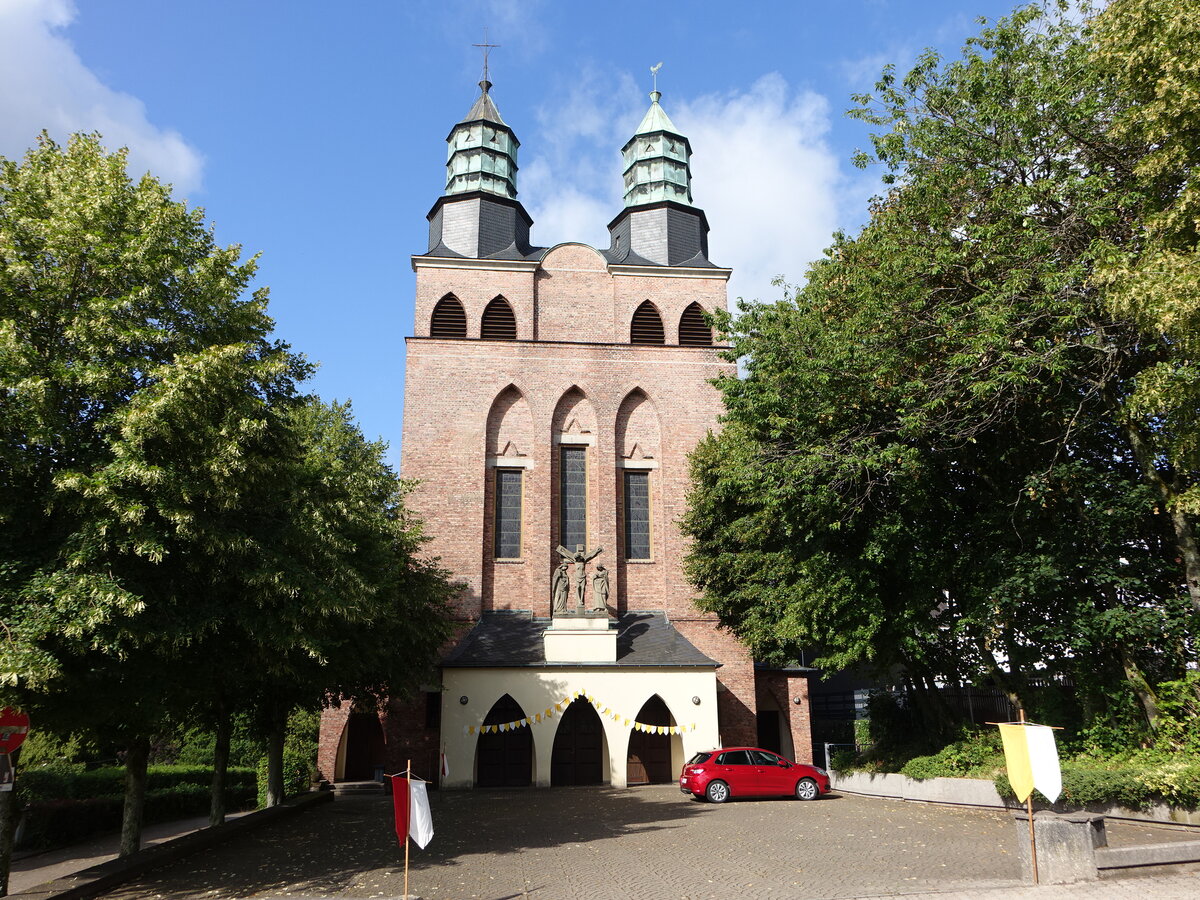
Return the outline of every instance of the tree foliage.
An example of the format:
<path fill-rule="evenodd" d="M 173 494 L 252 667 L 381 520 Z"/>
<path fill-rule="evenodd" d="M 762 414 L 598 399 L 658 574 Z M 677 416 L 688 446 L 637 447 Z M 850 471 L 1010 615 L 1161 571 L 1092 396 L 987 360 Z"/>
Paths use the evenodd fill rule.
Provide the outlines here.
<path fill-rule="evenodd" d="M 696 540 L 687 567 L 709 608 L 763 657 L 787 657 L 803 646 L 819 647 L 828 666 L 867 663 L 927 690 L 942 679 L 993 680 L 1027 703 L 1030 679 L 1074 680 L 1084 718 L 1102 709 L 1105 685 L 1125 684 L 1136 693 L 1150 722 L 1157 715 L 1152 681 L 1176 677 L 1193 651 L 1195 624 L 1186 589 L 1195 547 L 1188 496 L 1198 468 L 1186 453 L 1197 405 L 1182 391 L 1171 391 L 1174 412 L 1145 398 L 1164 370 L 1182 382 L 1193 378 L 1192 332 L 1178 340 L 1151 309 L 1132 310 L 1134 269 L 1146 261 L 1147 232 L 1165 229 L 1192 184 L 1191 147 L 1158 140 L 1173 126 L 1167 103 L 1158 124 L 1137 125 L 1133 111 L 1155 76 L 1170 80 L 1166 46 L 1188 61 L 1169 61 L 1191 73 L 1197 45 L 1164 44 L 1157 57 L 1138 57 L 1137 16 L 1172 19 L 1171 33 L 1195 27 L 1196 10 L 1187 3 L 1117 1 L 1094 22 L 1029 7 L 982 30 L 953 62 L 928 51 L 902 79 L 890 67 L 851 113 L 877 129 L 859 164 L 884 166 L 888 191 L 872 203 L 870 221 L 856 237 L 840 235 L 800 288 L 775 304 L 747 306 L 718 322 L 748 374 L 720 381 L 727 408 L 723 432 L 704 443 L 692 457 L 695 486 L 684 529 Z M 1121 51 L 1143 68 L 1116 77 Z M 1173 240 L 1191 254 L 1196 240 L 1175 228 Z"/>
<path fill-rule="evenodd" d="M 44 137 L 22 162 L 0 160 L 0 625 L 0 700 L 30 710 L 40 728 L 120 738 L 143 770 L 149 737 L 189 716 L 207 719 L 221 728 L 238 708 L 253 707 L 266 729 L 280 731 L 294 705 L 319 706 L 329 689 L 401 690 L 423 673 L 446 634 L 444 573 L 419 558 L 421 530 L 404 509 L 406 487 L 384 461 L 384 446 L 363 439 L 347 406 L 327 405 L 301 390 L 312 366 L 272 335 L 265 287 L 248 294 L 257 260 L 241 260 L 240 247 L 219 247 L 200 210 L 190 210 L 152 176 L 129 180 L 124 152 L 108 154 L 95 136 L 74 136 L 64 148 Z M 127 803 L 131 833 L 136 831 L 138 802 Z M 131 798 L 141 789 L 132 766 Z"/>

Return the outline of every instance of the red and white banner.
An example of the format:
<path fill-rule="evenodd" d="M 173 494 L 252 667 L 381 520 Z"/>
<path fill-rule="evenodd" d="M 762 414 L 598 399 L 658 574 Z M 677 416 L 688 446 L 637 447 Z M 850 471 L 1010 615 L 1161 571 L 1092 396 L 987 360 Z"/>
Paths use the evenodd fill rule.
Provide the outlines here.
<path fill-rule="evenodd" d="M 418 779 L 409 780 L 405 775 L 394 775 L 390 777 L 392 783 L 395 829 L 400 845 L 404 845 L 406 836 L 411 837 L 420 849 L 424 849 L 434 834 L 430 807 L 425 781 Z"/>

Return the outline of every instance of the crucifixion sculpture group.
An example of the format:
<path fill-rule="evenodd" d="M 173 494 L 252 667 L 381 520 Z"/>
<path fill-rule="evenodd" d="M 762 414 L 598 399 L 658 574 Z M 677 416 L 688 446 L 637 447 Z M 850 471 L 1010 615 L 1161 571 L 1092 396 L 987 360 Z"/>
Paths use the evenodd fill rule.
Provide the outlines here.
<path fill-rule="evenodd" d="M 602 564 L 597 564 L 592 578 L 594 595 L 590 609 L 586 602 L 587 582 L 586 564 L 604 551 L 602 547 L 586 553 L 583 544 L 577 544 L 574 553 L 559 545 L 555 550 L 563 560 L 557 568 L 552 580 L 552 615 L 566 615 L 572 612 L 577 615 L 586 612 L 604 613 L 608 611 L 609 582 L 607 569 Z"/>

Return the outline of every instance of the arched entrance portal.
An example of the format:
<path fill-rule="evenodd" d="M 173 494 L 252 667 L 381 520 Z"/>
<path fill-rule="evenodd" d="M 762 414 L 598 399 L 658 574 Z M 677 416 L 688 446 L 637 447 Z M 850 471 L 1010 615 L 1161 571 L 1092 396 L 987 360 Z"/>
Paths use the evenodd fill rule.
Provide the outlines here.
<path fill-rule="evenodd" d="M 551 784 L 555 786 L 564 785 L 591 785 L 603 783 L 604 734 L 600 718 L 589 702 L 583 698 L 577 698 L 568 706 L 561 719 L 555 735 L 551 765 Z"/>
<path fill-rule="evenodd" d="M 351 712 L 346 725 L 345 765 L 343 777 L 344 781 L 364 781 L 373 780 L 376 776 L 376 769 L 385 766 L 385 742 L 381 724 L 377 712 Z"/>
<path fill-rule="evenodd" d="M 476 786 L 481 787 L 518 787 L 531 785 L 533 765 L 532 736 L 530 727 L 519 727 L 510 731 L 479 734 L 477 746 L 477 757 Z M 497 725 L 524 719 L 525 714 L 520 705 L 509 695 L 505 693 L 493 706 L 484 721 L 483 725 Z"/>
<path fill-rule="evenodd" d="M 629 784 L 666 783 L 672 782 L 676 776 L 672 763 L 672 736 L 665 734 L 652 734 L 636 730 L 630 732 L 629 751 L 627 762 L 627 778 Z M 676 724 L 665 703 L 658 695 L 654 695 L 643 705 L 635 720 L 642 725 L 671 726 Z"/>

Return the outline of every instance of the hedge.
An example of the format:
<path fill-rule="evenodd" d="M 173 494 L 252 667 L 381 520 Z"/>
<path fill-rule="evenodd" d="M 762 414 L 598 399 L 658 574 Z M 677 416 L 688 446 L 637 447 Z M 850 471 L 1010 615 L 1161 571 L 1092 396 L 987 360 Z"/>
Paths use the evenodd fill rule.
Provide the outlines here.
<path fill-rule="evenodd" d="M 99 832 L 118 831 L 121 827 L 123 800 L 122 796 L 107 795 L 98 797 L 39 800 L 31 802 L 25 812 L 20 848 L 40 849 L 67 844 L 83 839 Z M 208 814 L 210 804 L 210 785 L 177 783 L 171 786 L 147 789 L 143 821 L 147 824 Z M 254 783 L 243 778 L 242 783 L 229 788 L 226 793 L 227 808 L 234 810 L 252 808 L 255 803 Z M 254 770 L 240 770 L 243 774 Z"/>
<path fill-rule="evenodd" d="M 18 769 L 16 783 L 19 792 L 27 801 L 80 800 L 104 797 L 121 797 L 124 793 L 125 767 L 107 767 L 83 772 L 68 772 L 45 769 Z M 186 785 L 202 786 L 206 791 L 210 788 L 213 774 L 211 767 L 197 766 L 153 766 L 148 769 L 147 791 L 151 792 Z M 255 770 L 248 767 L 230 767 L 227 771 L 229 789 L 253 789 L 255 785 Z"/>
<path fill-rule="evenodd" d="M 1144 809 L 1159 804 L 1191 809 L 1200 808 L 1200 760 L 1189 755 L 1172 760 L 1150 760 L 1128 759 L 1108 761 L 1086 758 L 1067 759 L 1061 762 L 1063 789 L 1058 802 L 1073 805 L 1116 805 L 1131 809 Z M 993 780 L 1001 797 L 1016 798 L 1006 773 L 998 773 Z M 1037 798 L 1046 803 L 1046 798 L 1035 792 Z"/>

